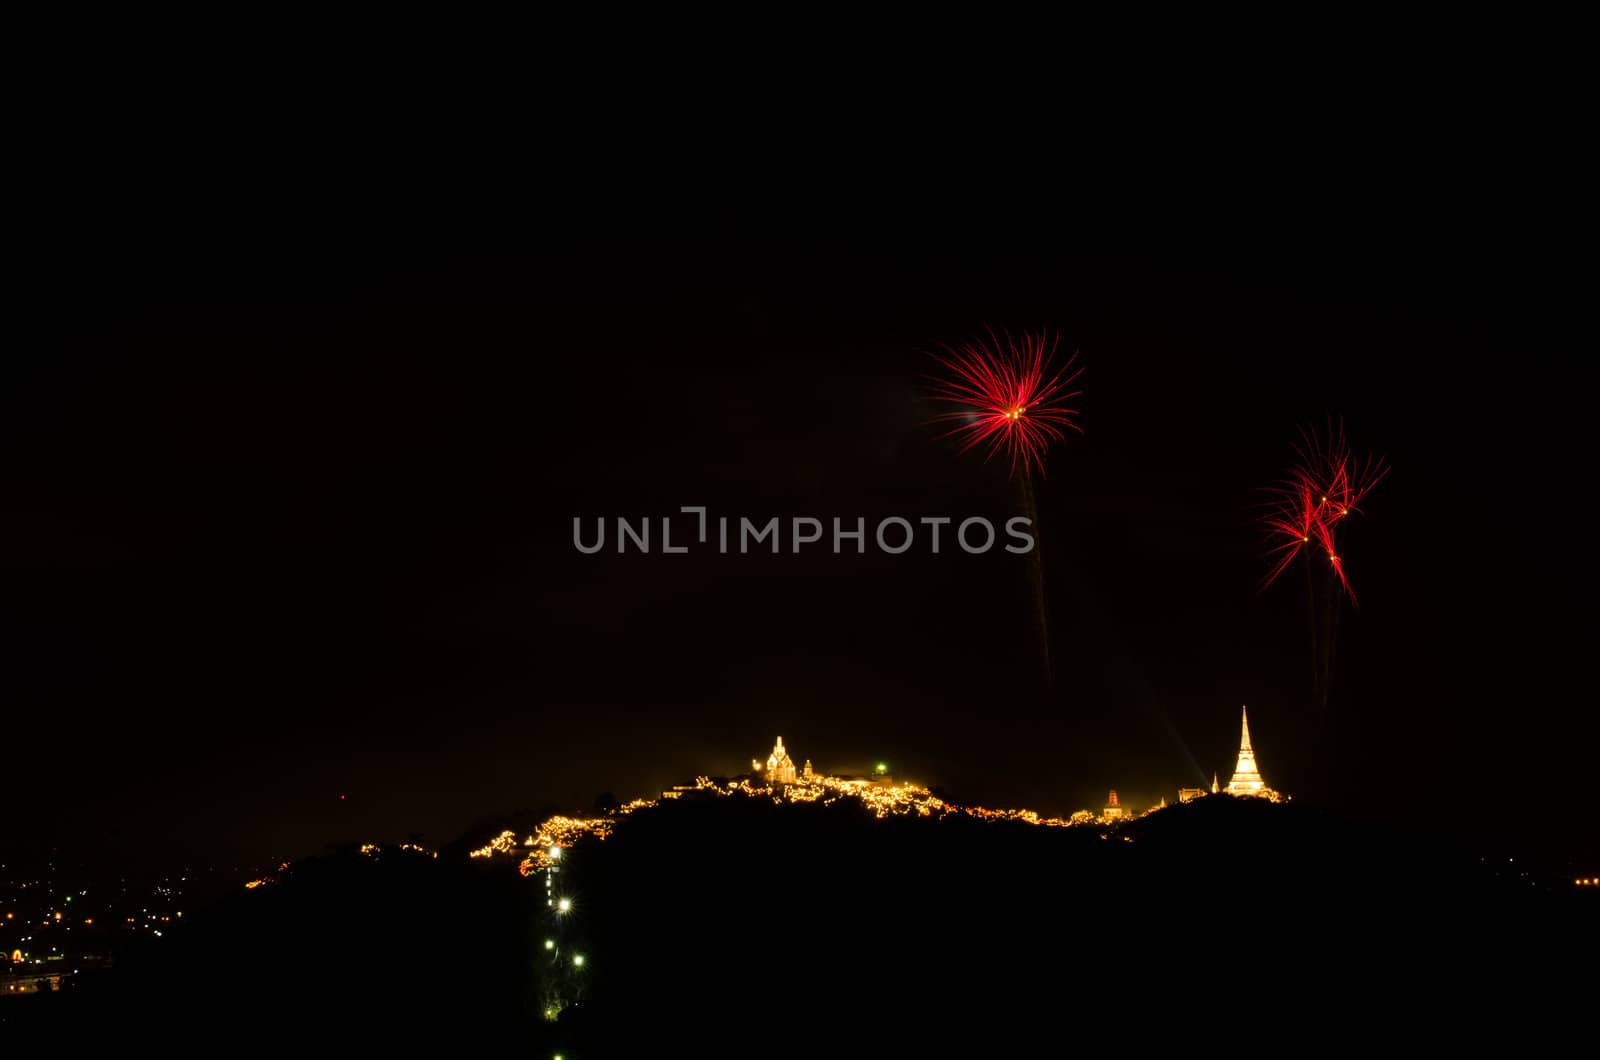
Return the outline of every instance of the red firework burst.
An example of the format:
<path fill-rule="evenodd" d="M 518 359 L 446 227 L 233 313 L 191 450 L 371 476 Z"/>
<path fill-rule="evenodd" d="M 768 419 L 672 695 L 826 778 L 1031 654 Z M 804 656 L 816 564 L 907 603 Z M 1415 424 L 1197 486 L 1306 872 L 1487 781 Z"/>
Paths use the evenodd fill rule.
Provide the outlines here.
<path fill-rule="evenodd" d="M 1300 461 L 1289 470 L 1288 477 L 1272 490 L 1274 497 L 1261 521 L 1267 532 L 1272 566 L 1262 584 L 1263 589 L 1277 579 L 1302 551 L 1312 549 L 1325 554 L 1336 579 L 1354 603 L 1355 597 L 1344 569 L 1338 545 L 1339 531 L 1351 515 L 1358 514 L 1360 501 L 1388 473 L 1388 466 L 1376 458 L 1357 459 L 1352 453 L 1339 424 L 1330 422 L 1325 442 L 1313 429 L 1301 429 L 1301 444 L 1295 448 Z"/>
<path fill-rule="evenodd" d="M 1072 418 L 1079 411 L 1064 405 L 1083 391 L 1067 389 L 1082 371 L 1073 369 L 1076 353 L 1057 370 L 1051 366 L 1056 344 L 1043 333 L 997 338 L 991 330 L 986 341 L 978 338 L 933 355 L 948 372 L 945 377 L 932 377 L 931 398 L 956 408 L 934 417 L 935 422 L 952 422 L 957 425 L 940 437 L 959 437 L 962 452 L 985 444 L 987 459 L 1005 452 L 1013 475 L 1019 466 L 1043 472 L 1043 455 L 1050 444 L 1063 440 L 1066 429 L 1081 431 Z"/>

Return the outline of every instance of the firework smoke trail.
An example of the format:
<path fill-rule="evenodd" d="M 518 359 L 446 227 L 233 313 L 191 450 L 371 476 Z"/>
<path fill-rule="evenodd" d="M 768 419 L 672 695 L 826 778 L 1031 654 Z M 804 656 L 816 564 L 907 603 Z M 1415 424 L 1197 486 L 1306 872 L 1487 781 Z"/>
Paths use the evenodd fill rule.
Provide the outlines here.
<path fill-rule="evenodd" d="M 1034 534 L 1035 545 L 1030 554 L 1035 607 L 1047 685 L 1054 685 L 1037 503 L 1031 478 L 1035 472 L 1044 477 L 1044 455 L 1051 444 L 1064 440 L 1066 430 L 1082 431 L 1073 420 L 1078 411 L 1066 405 L 1082 391 L 1069 389 L 1082 370 L 1073 368 L 1076 353 L 1057 370 L 1052 364 L 1056 342 L 1045 333 L 998 336 L 990 329 L 986 339 L 975 339 L 933 355 L 946 372 L 942 377 L 930 377 L 932 399 L 952 408 L 934 419 L 956 425 L 940 437 L 958 437 L 962 452 L 982 446 L 987 460 L 1001 453 L 1008 459 L 1010 477 L 1016 481 Z"/>
<path fill-rule="evenodd" d="M 1025 472 L 1018 480 L 1024 507 L 1034 534 L 1035 546 L 1029 553 L 1033 578 L 1034 600 L 1047 688 L 1053 686 L 1053 662 L 1042 563 L 1041 549 L 1042 534 L 1035 495 L 1030 474 Z"/>
<path fill-rule="evenodd" d="M 1274 581 L 1302 554 L 1307 557 L 1307 602 L 1313 661 L 1313 705 L 1325 710 L 1330 691 L 1342 596 L 1356 606 L 1357 601 L 1345 568 L 1339 541 L 1350 517 L 1359 513 L 1359 503 L 1388 472 L 1388 467 L 1376 458 L 1356 459 L 1344 437 L 1342 425 L 1330 419 L 1325 440 L 1312 428 L 1303 428 L 1296 451 L 1299 459 L 1282 482 L 1271 491 L 1273 498 L 1261 520 L 1267 534 L 1271 566 L 1261 585 L 1263 590 Z"/>

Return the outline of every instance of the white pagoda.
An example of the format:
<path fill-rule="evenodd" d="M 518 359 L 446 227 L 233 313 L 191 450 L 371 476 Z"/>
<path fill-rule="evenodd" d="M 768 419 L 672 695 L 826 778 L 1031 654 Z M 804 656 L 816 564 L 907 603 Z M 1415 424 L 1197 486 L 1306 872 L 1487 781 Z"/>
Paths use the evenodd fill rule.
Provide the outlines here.
<path fill-rule="evenodd" d="M 1237 796 L 1257 796 L 1277 799 L 1277 793 L 1267 786 L 1259 772 L 1251 743 L 1246 709 L 1242 707 L 1241 745 L 1234 774 L 1225 789 L 1229 794 Z"/>

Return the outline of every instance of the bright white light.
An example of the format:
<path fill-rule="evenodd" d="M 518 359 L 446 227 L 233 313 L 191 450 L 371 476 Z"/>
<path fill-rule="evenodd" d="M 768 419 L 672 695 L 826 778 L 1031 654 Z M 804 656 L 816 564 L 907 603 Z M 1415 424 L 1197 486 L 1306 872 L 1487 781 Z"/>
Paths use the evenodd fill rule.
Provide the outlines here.
<path fill-rule="evenodd" d="M 584 966 L 585 961 L 585 957 L 580 954 L 574 956 L 573 961 L 574 965 L 578 967 Z"/>
<path fill-rule="evenodd" d="M 553 859 L 559 859 L 561 855 L 561 847 L 557 846 L 552 846 L 549 851 L 549 857 Z"/>
<path fill-rule="evenodd" d="M 557 907 L 559 912 L 564 913 L 570 911 L 572 903 L 570 898 L 563 898 L 559 900 Z"/>
<path fill-rule="evenodd" d="M 554 940 L 550 939 L 546 939 L 544 943 L 544 948 L 547 950 L 553 950 L 555 946 Z"/>

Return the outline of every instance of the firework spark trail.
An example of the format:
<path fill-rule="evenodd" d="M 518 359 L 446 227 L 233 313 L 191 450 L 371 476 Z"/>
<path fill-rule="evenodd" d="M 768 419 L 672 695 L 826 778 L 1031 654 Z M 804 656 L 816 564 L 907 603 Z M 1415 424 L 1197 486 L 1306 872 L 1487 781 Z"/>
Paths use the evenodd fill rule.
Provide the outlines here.
<path fill-rule="evenodd" d="M 1388 467 L 1376 458 L 1355 459 L 1344 436 L 1342 426 L 1330 421 L 1325 443 L 1314 429 L 1301 428 L 1301 443 L 1295 448 L 1300 462 L 1291 468 L 1286 479 L 1271 491 L 1273 498 L 1262 520 L 1269 542 L 1268 557 L 1274 561 L 1260 587 L 1270 586 L 1299 555 L 1313 546 L 1326 556 L 1332 575 L 1352 602 L 1356 602 L 1338 545 L 1339 532 L 1351 516 L 1359 513 L 1361 500 L 1387 475 Z"/>
<path fill-rule="evenodd" d="M 1260 586 L 1264 591 L 1302 554 L 1307 555 L 1307 601 L 1313 660 L 1313 704 L 1320 709 L 1326 707 L 1332 676 L 1342 595 L 1355 607 L 1357 600 L 1346 571 L 1339 539 L 1351 516 L 1358 513 L 1361 501 L 1387 475 L 1388 467 L 1377 458 L 1356 459 L 1339 424 L 1330 419 L 1325 440 L 1312 428 L 1301 428 L 1301 443 L 1295 447 L 1298 461 L 1274 490 L 1261 521 L 1267 536 L 1270 567 Z M 1326 557 L 1326 567 L 1310 562 L 1316 552 Z M 1318 568 L 1326 570 L 1326 576 L 1318 578 Z"/>
<path fill-rule="evenodd" d="M 1066 430 L 1081 431 L 1073 419 L 1078 411 L 1067 404 L 1082 391 L 1070 389 L 1082 370 L 1074 367 L 1076 353 L 1057 369 L 1052 364 L 1057 343 L 1044 332 L 997 335 L 989 329 L 986 338 L 974 339 L 932 355 L 946 371 L 944 377 L 930 376 L 930 397 L 950 409 L 934 417 L 934 421 L 956 424 L 940 437 L 959 439 L 961 452 L 982 446 L 986 460 L 1002 453 L 1008 460 L 1010 477 L 1017 482 L 1025 511 L 1036 536 L 1030 559 L 1034 604 L 1047 686 L 1053 685 L 1053 669 L 1037 504 L 1032 479 L 1034 473 L 1044 476 L 1044 455 L 1051 444 L 1064 440 Z"/>
<path fill-rule="evenodd" d="M 958 437 L 962 452 L 983 446 L 986 460 L 1003 453 L 1008 457 L 1013 477 L 1019 469 L 1044 474 L 1043 457 L 1048 446 L 1065 438 L 1065 430 L 1081 430 L 1072 418 L 1079 411 L 1064 404 L 1082 392 L 1068 389 L 1082 371 L 1073 369 L 1075 354 L 1055 371 L 1051 365 L 1056 343 L 1045 334 L 1024 332 L 1016 339 L 1006 332 L 1003 339 L 989 331 L 988 340 L 976 339 L 933 355 L 947 371 L 947 377 L 931 377 L 931 398 L 957 408 L 936 416 L 935 420 L 958 424 L 940 437 Z"/>

